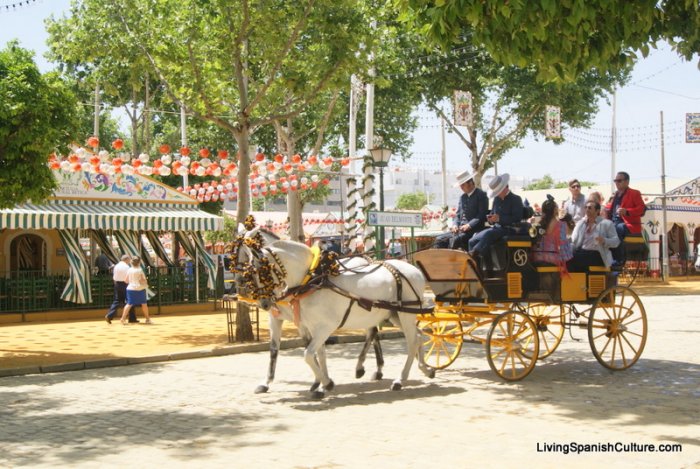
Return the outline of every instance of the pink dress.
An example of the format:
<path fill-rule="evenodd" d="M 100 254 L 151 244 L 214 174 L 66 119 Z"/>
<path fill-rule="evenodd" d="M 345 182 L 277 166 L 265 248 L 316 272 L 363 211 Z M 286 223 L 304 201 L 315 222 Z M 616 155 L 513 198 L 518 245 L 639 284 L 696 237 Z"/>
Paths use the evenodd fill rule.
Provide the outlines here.
<path fill-rule="evenodd" d="M 573 248 L 570 241 L 567 238 L 567 227 L 565 222 L 561 221 L 556 221 L 556 225 L 542 236 L 533 248 L 532 255 L 533 261 L 557 265 L 560 269 L 560 273 L 566 273 L 566 262 L 573 257 Z"/>

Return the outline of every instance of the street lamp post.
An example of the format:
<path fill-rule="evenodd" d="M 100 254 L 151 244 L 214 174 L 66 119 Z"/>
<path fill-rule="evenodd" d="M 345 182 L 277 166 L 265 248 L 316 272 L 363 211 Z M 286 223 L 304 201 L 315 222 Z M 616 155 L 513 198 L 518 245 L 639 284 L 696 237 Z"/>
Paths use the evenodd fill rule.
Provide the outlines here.
<path fill-rule="evenodd" d="M 386 166 L 387 168 L 391 155 L 391 150 L 382 147 L 374 148 L 369 150 L 373 161 L 373 165 L 375 168 L 379 168 L 380 178 L 379 201 L 380 207 L 379 205 L 380 211 L 384 211 L 384 175 L 383 171 Z M 384 259 L 385 239 L 385 233 L 384 226 L 379 226 L 379 233 L 377 247 L 377 258 Z"/>

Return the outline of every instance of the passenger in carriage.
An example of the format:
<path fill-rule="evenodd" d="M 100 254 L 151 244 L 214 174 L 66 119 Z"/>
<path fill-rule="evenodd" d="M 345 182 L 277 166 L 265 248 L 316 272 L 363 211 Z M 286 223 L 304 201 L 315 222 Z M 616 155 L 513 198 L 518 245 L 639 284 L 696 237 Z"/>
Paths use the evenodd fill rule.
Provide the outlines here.
<path fill-rule="evenodd" d="M 558 212 L 558 207 L 554 199 L 551 195 L 547 195 L 547 199 L 542 205 L 542 217 L 539 224 L 544 233 L 532 249 L 532 261 L 537 262 L 552 264 L 559 266 L 562 273 L 566 271 L 566 262 L 570 260 L 573 256 L 573 248 L 567 236 L 568 231 L 566 222 L 557 218 Z"/>
<path fill-rule="evenodd" d="M 463 193 L 460 198 L 456 215 L 450 232 L 438 237 L 435 243 L 435 247 L 467 250 L 468 242 L 474 234 L 484 229 L 485 224 L 488 211 L 488 199 L 486 193 L 476 186 L 474 179 L 475 175 L 468 170 L 458 175 L 456 185 L 462 189 Z"/>
<path fill-rule="evenodd" d="M 570 215 L 574 225 L 584 218 L 585 214 L 585 204 L 586 198 L 581 192 L 581 183 L 576 179 L 572 179 L 569 183 L 569 189 L 571 194 L 571 198 L 566 200 L 563 205 L 563 209 L 566 214 Z"/>
<path fill-rule="evenodd" d="M 474 235 L 469 241 L 469 253 L 472 257 L 483 255 L 487 248 L 500 239 L 509 234 L 515 233 L 519 227 L 524 214 L 524 206 L 521 198 L 510 191 L 508 184 L 509 180 L 509 174 L 505 173 L 504 174 L 495 176 L 489 183 L 488 198 L 494 199 L 492 211 L 487 217 L 487 220 L 492 226 Z"/>
<path fill-rule="evenodd" d="M 598 191 L 592 191 L 588 196 L 586 200 L 586 202 L 593 201 L 591 202 L 596 202 L 601 205 L 601 211 L 600 215 L 605 218 L 607 218 L 607 213 L 603 205 L 603 195 Z"/>
<path fill-rule="evenodd" d="M 617 247 L 621 242 L 612 222 L 600 215 L 601 207 L 600 203 L 592 201 L 587 201 L 585 207 L 587 216 L 577 224 L 572 235 L 572 241 L 574 249 L 573 257 L 568 264 L 568 270 L 574 272 L 585 272 L 589 266 L 603 266 L 610 267 L 613 262 L 611 248 Z"/>
<path fill-rule="evenodd" d="M 629 183 L 630 177 L 628 173 L 624 172 L 618 172 L 614 180 L 617 189 L 610 202 L 606 207 L 607 217 L 612 220 L 619 238 L 622 242 L 628 234 L 641 234 L 641 218 L 644 214 L 646 210 L 640 191 L 630 188 Z M 614 261 L 618 264 L 624 264 L 625 260 L 624 246 L 621 244 L 612 250 Z"/>

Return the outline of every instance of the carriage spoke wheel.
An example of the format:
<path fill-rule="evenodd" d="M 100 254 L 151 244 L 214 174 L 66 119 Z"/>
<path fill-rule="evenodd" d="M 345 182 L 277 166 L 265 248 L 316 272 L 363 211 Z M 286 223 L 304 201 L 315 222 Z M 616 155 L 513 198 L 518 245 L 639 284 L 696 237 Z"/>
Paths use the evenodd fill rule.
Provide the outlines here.
<path fill-rule="evenodd" d="M 529 303 L 527 307 L 526 313 L 534 323 L 539 337 L 539 352 L 538 359 L 546 358 L 552 354 L 560 344 L 564 334 L 565 326 L 565 306 L 539 303 Z M 522 353 L 529 353 L 525 349 Z"/>
<path fill-rule="evenodd" d="M 532 319 L 522 312 L 508 311 L 497 316 L 494 320 L 487 336 L 486 345 L 487 358 L 491 369 L 502 378 L 509 381 L 516 381 L 522 379 L 530 373 L 534 367 L 539 353 L 539 345 L 538 332 Z"/>
<path fill-rule="evenodd" d="M 629 368 L 638 360 L 642 353 L 646 342 L 647 332 L 647 320 L 644 306 L 635 292 L 627 287 L 617 285 L 610 288 L 601 293 L 594 304 L 589 317 L 588 332 L 589 342 L 594 356 L 601 365 L 612 370 L 623 370 Z"/>
<path fill-rule="evenodd" d="M 422 350 L 424 363 L 435 369 L 444 369 L 456 360 L 461 351 L 463 340 L 463 328 L 459 319 L 456 315 L 453 319 L 449 319 L 437 317 L 424 317 L 418 321 L 417 325 L 421 333 L 422 339 Z"/>

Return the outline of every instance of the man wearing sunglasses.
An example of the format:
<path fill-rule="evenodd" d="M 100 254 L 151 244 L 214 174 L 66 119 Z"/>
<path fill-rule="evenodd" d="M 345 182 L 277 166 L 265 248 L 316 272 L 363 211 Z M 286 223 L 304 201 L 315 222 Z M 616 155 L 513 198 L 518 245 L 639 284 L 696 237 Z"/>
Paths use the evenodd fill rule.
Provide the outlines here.
<path fill-rule="evenodd" d="M 622 242 L 628 234 L 640 234 L 642 229 L 641 218 L 646 210 L 640 191 L 630 188 L 629 183 L 630 177 L 628 173 L 624 172 L 618 172 L 614 180 L 617 189 L 611 201 L 605 206 L 608 218 L 612 220 L 618 235 Z M 622 243 L 618 247 L 612 250 L 612 254 L 617 264 L 624 264 L 625 259 L 624 247 Z"/>
<path fill-rule="evenodd" d="M 565 214 L 569 214 L 574 223 L 578 223 L 586 215 L 585 208 L 586 197 L 581 192 L 581 183 L 576 179 L 572 179 L 569 183 L 569 189 L 571 194 L 571 198 L 565 201 L 563 207 Z"/>

